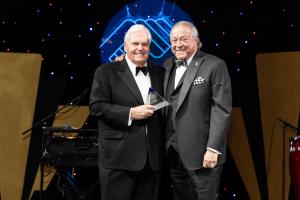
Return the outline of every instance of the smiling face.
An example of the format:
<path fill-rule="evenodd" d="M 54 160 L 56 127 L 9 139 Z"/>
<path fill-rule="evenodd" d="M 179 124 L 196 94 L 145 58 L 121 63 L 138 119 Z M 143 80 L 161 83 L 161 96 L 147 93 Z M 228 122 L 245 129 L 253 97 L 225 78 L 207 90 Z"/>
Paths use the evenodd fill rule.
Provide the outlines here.
<path fill-rule="evenodd" d="M 124 41 L 124 49 L 129 59 L 135 64 L 139 66 L 144 66 L 149 56 L 150 46 L 150 40 L 149 35 L 145 30 L 141 29 L 131 33 L 128 39 Z"/>
<path fill-rule="evenodd" d="M 172 30 L 170 35 L 171 47 L 173 53 L 178 60 L 185 60 L 189 58 L 191 56 L 197 51 L 199 39 L 197 37 L 193 36 L 191 28 L 188 26 L 183 24 L 181 25 L 175 26 Z"/>

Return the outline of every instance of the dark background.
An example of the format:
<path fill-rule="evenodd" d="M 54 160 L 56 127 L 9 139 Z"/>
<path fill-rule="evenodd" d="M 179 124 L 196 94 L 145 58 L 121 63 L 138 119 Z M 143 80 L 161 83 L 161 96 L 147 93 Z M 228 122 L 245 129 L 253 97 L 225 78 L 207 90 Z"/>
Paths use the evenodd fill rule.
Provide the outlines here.
<path fill-rule="evenodd" d="M 0 2 L 0 52 L 40 53 L 43 58 L 38 101 L 47 102 L 54 106 L 47 108 L 43 108 L 44 103 L 39 103 L 39 114 L 36 113 L 35 122 L 55 110 L 56 106 L 64 104 L 82 93 L 86 88 L 90 89 L 95 68 L 100 65 L 99 43 L 106 26 L 115 13 L 132 1 L 124 0 L 112 0 L 108 1 L 92 0 L 60 1 L 56 0 L 34 1 L 24 1 L 10 0 Z M 233 84 L 233 106 L 241 107 L 246 126 L 247 132 L 253 134 L 248 136 L 254 161 L 262 199 L 268 199 L 266 180 L 265 164 L 257 87 L 255 57 L 258 53 L 271 52 L 296 51 L 300 49 L 299 7 L 297 0 L 275 0 L 271 1 L 263 0 L 213 0 L 207 1 L 185 0 L 172 1 L 189 14 L 200 33 L 200 38 L 204 45 L 202 49 L 207 52 L 217 55 L 226 61 Z M 229 151 L 227 163 L 225 164 L 221 188 L 221 199 L 249 199 L 247 193 Z M 97 170 L 87 170 L 83 168 L 76 168 L 79 172 L 74 180 L 85 187 L 92 184 L 88 181 L 97 178 Z M 53 183 L 46 193 L 49 195 L 57 195 L 56 199 L 63 199 L 61 193 L 57 188 L 57 184 Z M 33 174 L 35 170 L 27 168 L 27 174 L 25 180 L 29 185 L 33 178 L 28 178 L 29 174 Z M 95 127 L 95 119 L 89 118 L 85 126 L 91 128 Z M 78 105 L 88 105 L 89 95 L 85 95 Z M 31 143 L 31 151 L 39 148 Z M 70 186 L 70 192 L 76 196 L 76 192 Z M 38 142 L 40 137 L 32 141 Z M 23 196 L 27 194 L 25 187 Z M 93 195 L 98 194 L 94 190 Z M 41 98 L 44 93 L 45 99 Z M 35 134 L 39 134 L 38 129 Z M 88 30 L 92 27 L 92 31 Z"/>

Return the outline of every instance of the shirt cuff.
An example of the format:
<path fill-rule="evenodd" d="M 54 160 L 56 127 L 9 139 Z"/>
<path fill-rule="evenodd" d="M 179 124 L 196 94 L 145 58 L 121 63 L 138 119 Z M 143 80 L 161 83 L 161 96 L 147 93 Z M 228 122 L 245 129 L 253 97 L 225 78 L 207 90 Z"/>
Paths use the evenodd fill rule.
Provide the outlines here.
<path fill-rule="evenodd" d="M 214 149 L 207 147 L 207 150 L 209 150 L 220 155 L 222 153 Z"/>
<path fill-rule="evenodd" d="M 131 109 L 133 108 L 130 108 L 128 122 L 128 126 L 131 126 L 132 122 L 131 115 Z"/>

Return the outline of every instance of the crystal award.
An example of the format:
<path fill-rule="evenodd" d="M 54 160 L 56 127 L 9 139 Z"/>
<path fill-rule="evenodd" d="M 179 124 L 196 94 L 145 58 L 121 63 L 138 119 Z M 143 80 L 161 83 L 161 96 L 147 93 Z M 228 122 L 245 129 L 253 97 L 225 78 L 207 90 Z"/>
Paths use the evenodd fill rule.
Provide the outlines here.
<path fill-rule="evenodd" d="M 149 104 L 155 106 L 155 110 L 157 110 L 169 105 L 169 101 L 168 103 L 163 97 L 158 94 L 158 92 L 154 91 L 156 90 L 150 87 L 149 90 L 147 98 L 147 104 Z"/>

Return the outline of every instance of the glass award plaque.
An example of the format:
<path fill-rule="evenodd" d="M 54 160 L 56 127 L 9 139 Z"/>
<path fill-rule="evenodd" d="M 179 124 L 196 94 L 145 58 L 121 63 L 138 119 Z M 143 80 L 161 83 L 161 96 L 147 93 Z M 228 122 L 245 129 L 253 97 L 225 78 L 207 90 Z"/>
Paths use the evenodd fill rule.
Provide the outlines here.
<path fill-rule="evenodd" d="M 169 101 L 168 103 L 163 97 L 158 94 L 159 93 L 154 90 L 156 89 L 150 88 L 149 89 L 149 90 L 147 98 L 147 104 L 149 104 L 155 106 L 155 110 L 156 110 L 160 109 L 169 105 Z"/>

